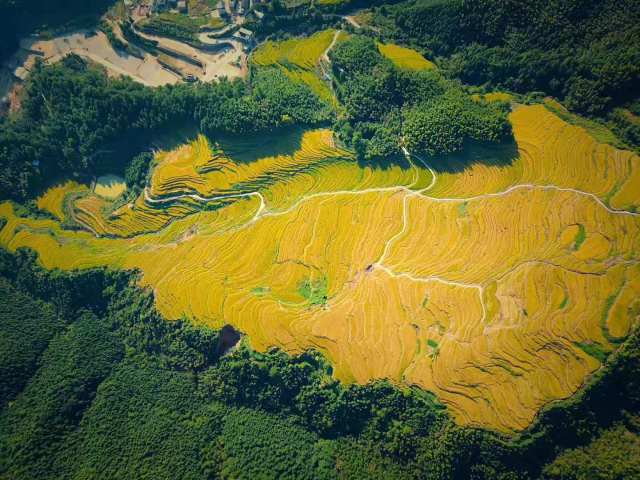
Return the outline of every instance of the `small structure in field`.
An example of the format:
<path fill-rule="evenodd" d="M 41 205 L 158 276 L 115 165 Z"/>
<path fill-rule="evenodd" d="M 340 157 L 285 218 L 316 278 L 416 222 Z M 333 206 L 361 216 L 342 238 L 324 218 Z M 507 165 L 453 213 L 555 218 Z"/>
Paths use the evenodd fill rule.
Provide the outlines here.
<path fill-rule="evenodd" d="M 234 33 L 233 37 L 246 45 L 252 45 L 255 39 L 252 31 L 245 28 L 240 28 Z"/>

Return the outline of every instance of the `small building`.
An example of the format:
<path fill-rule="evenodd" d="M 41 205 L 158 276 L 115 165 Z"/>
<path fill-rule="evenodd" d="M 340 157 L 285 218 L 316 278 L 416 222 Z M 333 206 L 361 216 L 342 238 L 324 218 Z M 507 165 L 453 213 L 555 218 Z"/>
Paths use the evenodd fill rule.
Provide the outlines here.
<path fill-rule="evenodd" d="M 249 43 L 253 42 L 254 38 L 254 34 L 252 31 L 245 28 L 241 28 L 237 30 L 237 31 L 234 35 L 235 38 L 245 43 Z"/>
<path fill-rule="evenodd" d="M 187 13 L 187 5 L 186 0 L 179 0 L 177 3 L 177 8 L 180 13 Z"/>

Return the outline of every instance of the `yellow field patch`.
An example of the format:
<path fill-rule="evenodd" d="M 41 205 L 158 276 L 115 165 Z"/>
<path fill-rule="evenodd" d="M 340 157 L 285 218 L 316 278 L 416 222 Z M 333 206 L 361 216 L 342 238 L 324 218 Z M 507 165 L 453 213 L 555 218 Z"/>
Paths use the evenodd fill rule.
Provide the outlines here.
<path fill-rule="evenodd" d="M 378 43 L 377 45 L 380 52 L 383 55 L 393 62 L 398 68 L 408 70 L 418 71 L 436 68 L 435 64 L 425 58 L 418 52 L 412 49 L 393 44 L 386 44 Z"/>
<path fill-rule="evenodd" d="M 362 383 L 382 378 L 431 390 L 459 422 L 509 432 L 527 427 L 544 404 L 573 394 L 628 334 L 640 314 L 640 216 L 634 212 L 640 192 L 632 187 L 639 164 L 636 155 L 597 143 L 581 129 L 567 124 L 541 106 L 521 107 L 512 114 L 516 143 L 512 162 L 470 162 L 459 168 L 454 163 L 434 175 L 417 160 L 380 169 L 356 163 L 351 152 L 335 145 L 330 130 L 294 132 L 279 139 L 198 139 L 177 149 L 157 154 L 148 190 L 131 204 L 112 210 L 109 201 L 90 194 L 76 200 L 72 211 L 78 222 L 94 232 L 64 230 L 58 221 L 17 216 L 11 203 L 0 203 L 0 216 L 8 221 L 0 232 L 0 245 L 13 251 L 23 246 L 35 249 L 44 267 L 70 269 L 104 266 L 141 270 L 141 285 L 153 288 L 158 310 L 169 319 L 187 318 L 216 328 L 229 323 L 246 333 L 253 347 L 261 351 L 277 346 L 292 354 L 316 348 L 330 359 L 336 379 Z"/>
<path fill-rule="evenodd" d="M 293 66 L 308 70 L 314 69 L 322 55 L 330 45 L 336 32 L 333 30 L 326 30 L 317 33 L 306 38 L 296 38 L 288 40 L 274 42 L 270 41 L 262 45 L 253 53 L 252 58 L 253 63 L 260 66 L 270 66 L 274 65 Z"/>
<path fill-rule="evenodd" d="M 595 141 L 584 129 L 565 122 L 541 105 L 519 106 L 510 116 L 517 144 L 511 157 L 499 162 L 493 161 L 494 152 L 487 152 L 476 158 L 466 158 L 458 161 L 461 171 L 439 174 L 437 183 L 430 192 L 431 196 L 446 197 L 467 197 L 503 191 L 511 187 L 524 184 L 549 185 L 592 193 L 612 208 L 630 210 L 640 207 L 640 157 L 632 152 L 618 149 Z M 456 158 L 445 160 L 450 164 L 457 162 Z"/>
<path fill-rule="evenodd" d="M 72 193 L 84 193 L 88 191 L 89 188 L 74 181 L 68 181 L 60 185 L 52 188 L 51 188 L 43 195 L 37 199 L 36 204 L 39 209 L 47 211 L 60 220 L 64 220 L 64 203 L 67 196 Z"/>
<path fill-rule="evenodd" d="M 504 92 L 492 92 L 485 94 L 475 94 L 471 96 L 474 101 L 481 102 L 483 101 L 488 103 L 497 102 L 510 102 L 513 100 L 513 96 L 511 94 Z"/>

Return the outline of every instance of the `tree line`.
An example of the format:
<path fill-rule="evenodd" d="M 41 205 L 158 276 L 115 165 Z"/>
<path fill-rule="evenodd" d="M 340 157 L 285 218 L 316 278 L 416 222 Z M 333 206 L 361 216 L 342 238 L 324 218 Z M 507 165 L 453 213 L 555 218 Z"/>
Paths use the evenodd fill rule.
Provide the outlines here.
<path fill-rule="evenodd" d="M 113 4 L 113 0 L 94 0 L 90 1 L 78 0 L 0 0 L 0 64 L 17 50 L 20 38 L 26 36 L 35 31 L 41 31 L 52 33 L 71 26 L 82 26 L 86 24 L 97 24 L 99 18 Z"/>

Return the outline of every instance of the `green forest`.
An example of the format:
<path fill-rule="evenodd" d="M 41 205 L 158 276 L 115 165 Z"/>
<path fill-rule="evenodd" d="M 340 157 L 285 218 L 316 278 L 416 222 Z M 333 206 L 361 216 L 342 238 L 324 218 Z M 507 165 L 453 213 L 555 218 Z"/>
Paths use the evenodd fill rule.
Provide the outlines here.
<path fill-rule="evenodd" d="M 41 32 L 48 35 L 71 28 L 97 24 L 100 16 L 113 4 L 113 0 L 94 0 L 90 1 L 76 0 L 0 0 L 0 64 L 17 49 L 20 37 L 36 32 Z"/>
<path fill-rule="evenodd" d="M 321 355 L 311 351 L 296 357 L 274 350 L 261 354 L 252 350 L 244 340 L 233 352 L 225 355 L 220 332 L 181 321 L 167 322 L 154 310 L 152 293 L 135 286 L 136 274 L 104 270 L 69 273 L 43 270 L 29 251 L 0 255 L 0 369 L 4 380 L 0 394 L 0 478 L 211 478 L 299 478 L 532 479 L 604 479 L 637 478 L 640 473 L 640 337 L 637 330 L 574 398 L 548 406 L 529 429 L 514 437 L 505 437 L 488 431 L 456 426 L 435 399 L 419 389 L 401 389 L 385 382 L 345 386 L 331 379 L 331 369 Z"/>
<path fill-rule="evenodd" d="M 597 480 L 640 479 L 640 328 L 636 328 L 573 397 L 547 405 L 527 430 L 510 436 L 456 424 L 435 396 L 418 388 L 400 387 L 386 381 L 347 385 L 334 380 L 330 363 L 315 350 L 294 357 L 276 349 L 259 354 L 243 335 L 237 347 L 227 353 L 224 331 L 193 325 L 187 318 L 169 322 L 155 310 L 153 292 L 138 287 L 139 272 L 102 269 L 68 272 L 43 269 L 32 251 L 0 251 L 0 479 L 350 479 Z M 635 0 L 410 0 L 390 2 L 357 0 L 291 8 L 280 2 L 270 2 L 264 21 L 248 20 L 260 39 L 278 39 L 343 24 L 342 13 L 371 7 L 371 23 L 331 49 L 331 85 L 339 106 L 334 107 L 277 68 L 252 70 L 247 80 L 186 83 L 150 89 L 127 78 L 110 78 L 103 69 L 71 54 L 53 66 L 38 62 L 25 83 L 19 111 L 0 118 L 0 198 L 22 203 L 36 215 L 35 198 L 59 179 L 86 181 L 104 173 L 118 173 L 125 178 L 132 199 L 144 189 L 155 143 L 181 128 L 212 134 L 247 135 L 296 127 L 332 127 L 342 145 L 355 150 L 358 161 L 381 168 L 389 161 L 403 162 L 403 147 L 423 157 L 445 156 L 479 144 L 511 144 L 510 104 L 473 101 L 473 92 L 512 91 L 523 104 L 553 96 L 571 111 L 608 127 L 628 149 L 640 149 L 640 7 Z M 0 0 L 0 61 L 10 57 L 21 38 L 34 32 L 52 32 L 86 23 L 94 25 L 112 2 Z M 376 40 L 413 47 L 437 63 L 438 69 L 416 72 L 401 70 L 379 53 Z"/>
<path fill-rule="evenodd" d="M 436 58 L 448 76 L 459 79 L 465 83 L 492 89 L 505 89 L 524 94 L 538 93 L 560 98 L 571 111 L 605 121 L 628 144 L 637 148 L 640 144 L 640 124 L 633 119 L 640 111 L 640 47 L 637 40 L 640 35 L 640 8 L 635 0 L 536 0 L 524 2 L 513 0 L 410 0 L 374 9 L 373 22 L 382 37 L 417 47 L 429 58 Z"/>
<path fill-rule="evenodd" d="M 337 45 L 330 54 L 337 85 L 337 95 L 347 114 L 337 121 L 335 129 L 345 142 L 353 146 L 359 156 L 369 161 L 400 154 L 403 142 L 410 151 L 417 154 L 433 155 L 453 153 L 462 150 L 465 142 L 471 140 L 479 142 L 504 142 L 510 135 L 510 125 L 507 118 L 509 107 L 506 103 L 476 103 L 458 82 L 446 79 L 440 72 L 430 70 L 417 72 L 400 70 L 380 54 L 373 40 L 365 36 L 356 36 Z"/>
<path fill-rule="evenodd" d="M 287 37 L 293 34 L 307 33 L 342 24 L 341 13 L 364 7 L 371 9 L 371 18 L 363 32 L 372 37 L 413 47 L 436 62 L 446 77 L 488 90 L 505 89 L 533 99 L 548 95 L 558 98 L 571 110 L 607 125 L 628 146 L 638 149 L 640 145 L 640 50 L 637 39 L 640 35 L 640 8 L 635 0 L 534 0 L 525 2 L 517 0 L 413 0 L 364 2 L 352 0 L 323 4 L 299 2 L 287 9 L 286 2 L 272 2 L 269 7 L 270 14 L 267 19 L 250 26 L 264 36 Z"/>

